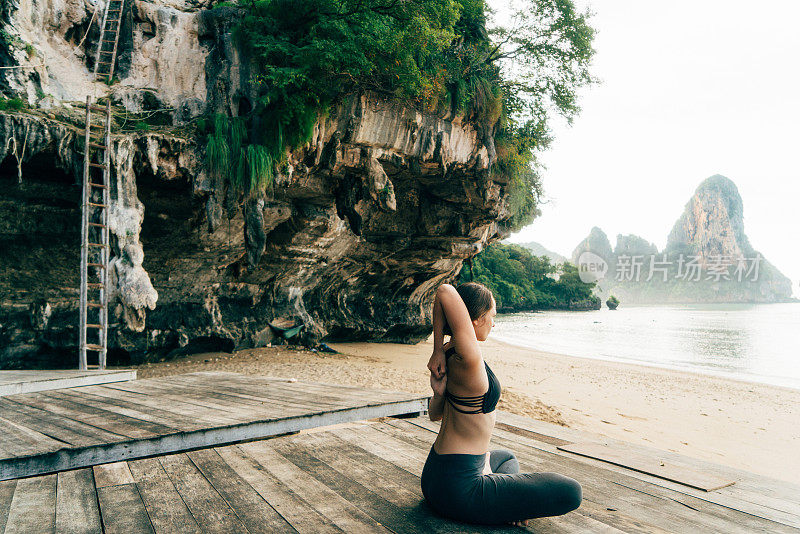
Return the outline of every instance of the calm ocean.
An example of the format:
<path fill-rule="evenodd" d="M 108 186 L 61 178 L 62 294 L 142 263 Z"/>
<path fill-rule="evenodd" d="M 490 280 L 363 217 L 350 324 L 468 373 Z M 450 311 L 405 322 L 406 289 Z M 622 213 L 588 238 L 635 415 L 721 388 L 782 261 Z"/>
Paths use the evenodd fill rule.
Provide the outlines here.
<path fill-rule="evenodd" d="M 620 306 L 615 312 L 607 309 L 580 312 L 552 311 L 501 314 L 496 317 L 492 337 L 520 346 L 569 355 L 686 370 L 800 389 L 800 303 L 775 304 L 698 304 L 643 306 Z"/>

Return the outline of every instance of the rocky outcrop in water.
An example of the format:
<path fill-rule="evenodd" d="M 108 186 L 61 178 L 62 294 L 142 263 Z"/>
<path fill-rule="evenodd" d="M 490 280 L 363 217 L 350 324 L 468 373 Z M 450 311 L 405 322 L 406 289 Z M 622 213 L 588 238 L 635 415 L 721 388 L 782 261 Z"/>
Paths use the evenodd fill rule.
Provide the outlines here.
<path fill-rule="evenodd" d="M 124 124 L 127 112 L 164 112 L 173 126 L 114 134 L 112 151 L 111 216 L 112 245 L 110 359 L 140 359 L 173 351 L 258 347 L 274 341 L 276 320 L 304 325 L 300 337 L 308 344 L 324 339 L 361 339 L 413 342 L 430 335 L 432 294 L 440 283 L 454 280 L 463 263 L 489 243 L 509 235 L 506 184 L 493 182 L 488 171 L 495 157 L 493 142 L 459 117 L 425 115 L 370 94 L 348 96 L 315 125 L 312 142 L 291 152 L 270 194 L 244 200 L 204 170 L 204 145 L 191 135 L 186 122 L 203 112 L 247 113 L 253 94 L 246 63 L 229 36 L 235 9 L 202 10 L 199 5 L 135 2 L 124 24 L 118 83 L 112 87 L 117 126 Z M 75 48 L 89 26 L 92 7 L 68 0 L 58 13 L 40 4 L 7 4 L 1 14 L 5 27 L 33 46 L 43 68 L 1 71 L 0 89 L 6 96 L 23 95 L 36 110 L 0 113 L 0 339 L 0 368 L 76 362 L 77 346 L 80 228 L 80 175 L 82 160 L 75 147 L 82 112 L 68 104 L 105 88 L 90 81 L 91 51 L 98 33 L 92 30 L 76 52 Z M 22 158 L 23 183 L 17 185 L 16 160 L 4 151 L 10 138 L 22 145 L 28 139 Z M 17 48 L 6 46 L 0 55 L 1 63 L 22 64 L 26 59 Z"/>
<path fill-rule="evenodd" d="M 781 302 L 791 300 L 792 293 L 791 282 L 751 246 L 744 232 L 743 203 L 736 186 L 730 179 L 720 175 L 714 175 L 703 181 L 698 187 L 671 231 L 664 251 L 640 237 L 618 235 L 613 253 L 606 235 L 596 226 L 587 238 L 573 252 L 573 261 L 579 264 L 582 252 L 591 251 L 607 263 L 607 271 L 597 284 L 598 293 L 604 298 L 613 293 L 624 303 L 711 302 Z"/>

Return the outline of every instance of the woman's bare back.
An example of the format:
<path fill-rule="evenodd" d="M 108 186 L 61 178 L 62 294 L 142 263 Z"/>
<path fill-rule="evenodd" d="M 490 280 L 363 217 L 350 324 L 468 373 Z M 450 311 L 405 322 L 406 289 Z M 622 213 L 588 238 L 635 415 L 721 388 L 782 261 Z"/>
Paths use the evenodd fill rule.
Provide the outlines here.
<path fill-rule="evenodd" d="M 449 402 L 445 402 L 442 417 L 441 428 L 434 444 L 434 450 L 439 454 L 482 454 L 487 453 L 496 418 L 495 410 L 489 413 L 463 413 L 456 410 Z M 489 381 L 484 366 L 469 368 L 457 352 L 447 359 L 447 389 L 451 394 L 461 396 L 476 396 L 483 395 L 489 387 Z M 443 347 L 446 352 L 450 347 L 452 342 L 448 342 Z"/>

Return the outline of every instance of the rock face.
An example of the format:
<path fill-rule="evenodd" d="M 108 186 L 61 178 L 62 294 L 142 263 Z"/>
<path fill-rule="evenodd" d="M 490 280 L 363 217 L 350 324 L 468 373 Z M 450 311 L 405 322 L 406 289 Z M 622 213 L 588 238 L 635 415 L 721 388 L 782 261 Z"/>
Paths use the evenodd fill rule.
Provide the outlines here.
<path fill-rule="evenodd" d="M 577 263 L 582 251 L 592 251 L 608 263 L 608 271 L 598 284 L 598 291 L 604 298 L 612 293 L 625 303 L 706 302 L 779 302 L 791 300 L 791 282 L 753 248 L 744 232 L 743 203 L 736 186 L 730 179 L 720 175 L 714 175 L 703 181 L 698 187 L 668 236 L 666 248 L 660 252 L 654 244 L 634 235 L 618 235 L 613 253 L 604 233 L 595 226 L 587 239 L 573 251 L 573 261 Z"/>
<path fill-rule="evenodd" d="M 355 339 L 414 342 L 430 335 L 432 298 L 439 283 L 454 281 L 463 263 L 489 243 L 509 235 L 506 185 L 492 181 L 489 171 L 495 156 L 493 141 L 457 117 L 432 117 L 367 94 L 347 97 L 315 125 L 312 142 L 291 152 L 270 194 L 244 200 L 204 171 L 204 144 L 178 128 L 113 135 L 111 195 L 111 299 L 110 358 L 139 360 L 168 352 L 207 348 L 231 350 L 265 345 L 274 339 L 268 323 L 280 318 L 303 324 L 302 339 L 309 344 L 324 339 Z M 102 88 L 91 81 L 88 67 L 97 32 L 92 30 L 77 54 L 74 47 L 89 27 L 90 11 L 69 0 L 58 14 L 39 4 L 6 4 L 1 19 L 35 48 L 44 70 L 0 70 L 0 89 L 5 95 L 22 94 L 40 109 L 0 114 L 0 368 L 76 363 L 80 240 L 80 179 L 83 160 L 74 147 L 82 114 L 63 105 Z M 111 86 L 119 114 L 167 107 L 177 127 L 202 112 L 245 113 L 253 95 L 246 63 L 229 36 L 235 9 L 202 10 L 196 5 L 135 2 L 123 28 L 118 84 Z M 11 138 L 21 147 L 23 184 L 17 184 L 16 160 L 6 149 Z M 0 52 L 2 62 L 21 64 L 19 51 L 8 47 Z"/>
<path fill-rule="evenodd" d="M 731 180 L 721 175 L 713 175 L 702 182 L 686 205 L 683 213 L 676 222 L 668 237 L 666 252 L 673 253 L 691 253 L 701 255 L 703 263 L 708 263 L 714 255 L 750 255 L 755 252 L 744 232 L 743 213 L 743 203 L 736 186 Z"/>

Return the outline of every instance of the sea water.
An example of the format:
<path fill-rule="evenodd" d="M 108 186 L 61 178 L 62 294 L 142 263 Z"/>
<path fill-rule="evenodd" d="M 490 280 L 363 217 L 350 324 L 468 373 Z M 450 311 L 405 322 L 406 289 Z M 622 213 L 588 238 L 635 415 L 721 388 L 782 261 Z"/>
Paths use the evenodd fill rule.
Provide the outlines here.
<path fill-rule="evenodd" d="M 549 311 L 500 314 L 496 317 L 492 337 L 515 345 L 568 355 L 686 370 L 800 389 L 800 303 L 777 303 L 773 304 L 702 304 L 621 306 L 616 310 L 603 309 L 594 311 Z"/>

